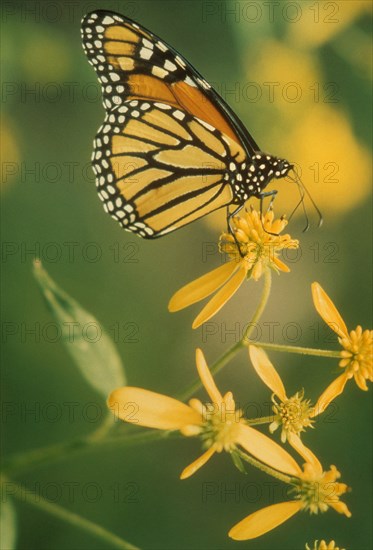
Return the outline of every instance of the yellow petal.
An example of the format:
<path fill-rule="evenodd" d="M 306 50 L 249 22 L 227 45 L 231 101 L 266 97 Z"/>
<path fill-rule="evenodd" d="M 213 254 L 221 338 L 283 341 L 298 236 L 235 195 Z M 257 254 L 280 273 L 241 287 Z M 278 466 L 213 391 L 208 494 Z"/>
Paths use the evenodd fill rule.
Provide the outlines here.
<path fill-rule="evenodd" d="M 202 417 L 193 409 L 187 405 L 173 398 L 140 388 L 132 387 L 124 387 L 116 390 L 111 393 L 108 399 L 108 406 L 117 417 L 124 421 L 141 426 L 166 430 L 179 429 L 186 425 L 202 423 Z"/>
<path fill-rule="evenodd" d="M 182 473 L 181 474 L 180 479 L 185 479 L 191 476 L 206 463 L 213 455 L 216 451 L 215 447 L 211 447 L 207 451 L 192 463 L 184 469 Z"/>
<path fill-rule="evenodd" d="M 368 391 L 368 387 L 365 381 L 365 379 L 360 372 L 356 372 L 355 374 L 354 372 L 354 378 L 357 385 L 360 389 L 364 391 Z"/>
<path fill-rule="evenodd" d="M 272 363 L 270 361 L 267 355 L 263 349 L 252 345 L 249 345 L 249 355 L 252 363 L 257 373 L 262 380 L 282 402 L 287 401 L 287 398 L 284 386 L 280 377 Z"/>
<path fill-rule="evenodd" d="M 242 283 L 246 276 L 246 271 L 242 263 L 240 267 L 237 271 L 230 279 L 215 295 L 207 304 L 193 322 L 192 328 L 196 328 L 205 322 L 218 312 L 238 289 Z"/>
<path fill-rule="evenodd" d="M 313 301 L 316 309 L 325 322 L 329 325 L 331 329 L 341 337 L 345 338 L 348 337 L 348 330 L 343 320 L 334 304 L 326 293 L 318 283 L 315 282 L 311 285 Z"/>
<path fill-rule="evenodd" d="M 274 257 L 272 260 L 275 264 L 277 268 L 283 272 L 287 272 L 287 273 L 291 271 L 289 267 L 277 257 Z"/>
<path fill-rule="evenodd" d="M 226 413 L 232 412 L 236 410 L 235 406 L 235 402 L 231 391 L 228 391 L 224 396 L 223 398 L 224 408 L 222 406 L 222 410 Z M 239 410 L 235 412 L 239 413 Z"/>
<path fill-rule="evenodd" d="M 265 435 L 251 427 L 241 423 L 237 426 L 237 434 L 236 443 L 242 446 L 249 453 L 259 460 L 267 464 L 273 468 L 290 475 L 299 477 L 298 476 L 303 472 L 291 455 L 284 449 Z"/>
<path fill-rule="evenodd" d="M 223 398 L 216 385 L 207 365 L 204 355 L 201 349 L 197 348 L 196 351 L 196 362 L 199 375 L 202 383 L 212 401 L 212 403 L 217 404 L 220 406 L 223 400 Z"/>
<path fill-rule="evenodd" d="M 339 395 L 343 392 L 346 382 L 347 384 L 348 378 L 345 373 L 335 379 L 324 391 L 319 398 L 314 408 L 314 412 L 310 415 L 314 417 L 323 413 L 332 401 Z"/>
<path fill-rule="evenodd" d="M 301 440 L 297 435 L 293 433 L 289 433 L 287 438 L 292 447 L 304 458 L 305 462 L 311 465 L 315 473 L 321 475 L 323 470 L 321 464 L 317 458 L 312 451 L 303 444 Z"/>
<path fill-rule="evenodd" d="M 230 277 L 239 265 L 234 261 L 230 261 L 193 281 L 180 289 L 173 295 L 168 305 L 168 308 L 170 312 L 178 311 L 205 298 L 217 290 Z"/>
<path fill-rule="evenodd" d="M 199 399 L 195 398 L 191 398 L 189 401 L 189 405 L 195 410 L 202 416 L 203 416 L 205 409 L 205 407 Z"/>
<path fill-rule="evenodd" d="M 333 502 L 328 502 L 329 506 L 333 508 L 336 511 L 341 514 L 345 514 L 349 519 L 352 515 L 347 506 L 344 502 L 337 500 L 339 501 Z"/>
<path fill-rule="evenodd" d="M 228 534 L 233 540 L 246 540 L 256 538 L 277 527 L 294 515 L 300 510 L 302 505 L 301 501 L 292 501 L 275 504 L 264 508 L 250 515 L 242 520 L 231 529 Z"/>

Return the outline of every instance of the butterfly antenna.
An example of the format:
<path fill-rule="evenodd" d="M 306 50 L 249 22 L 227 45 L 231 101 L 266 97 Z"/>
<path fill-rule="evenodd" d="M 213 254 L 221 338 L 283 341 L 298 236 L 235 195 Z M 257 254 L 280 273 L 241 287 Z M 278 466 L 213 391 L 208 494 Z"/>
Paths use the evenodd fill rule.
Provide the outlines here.
<path fill-rule="evenodd" d="M 298 189 L 300 193 L 301 197 L 299 201 L 293 210 L 288 218 L 289 223 L 290 222 L 293 216 L 300 206 L 304 201 L 304 194 L 299 186 L 298 185 Z M 291 181 L 293 181 L 295 182 L 292 178 Z M 307 219 L 307 214 L 306 217 Z"/>
<path fill-rule="evenodd" d="M 310 226 L 309 218 L 307 212 L 305 205 L 304 196 L 305 198 L 305 191 L 304 187 L 300 184 L 300 180 L 296 182 L 301 198 L 300 200 L 306 221 L 306 225 L 303 230 L 303 232 L 307 232 L 309 230 Z"/>
<path fill-rule="evenodd" d="M 305 209 L 304 202 L 304 198 L 306 194 L 310 200 L 312 205 L 317 213 L 319 219 L 318 223 L 318 227 L 321 227 L 323 223 L 323 217 L 321 212 L 316 203 L 312 197 L 310 193 L 304 184 L 301 180 L 295 168 L 293 168 L 294 178 L 290 176 L 291 181 L 297 184 L 298 188 L 300 192 L 301 198 L 299 202 L 294 210 L 291 215 L 292 216 L 302 202 L 304 212 L 307 220 L 307 224 L 304 230 L 305 232 L 309 227 L 309 223 L 307 214 Z"/>

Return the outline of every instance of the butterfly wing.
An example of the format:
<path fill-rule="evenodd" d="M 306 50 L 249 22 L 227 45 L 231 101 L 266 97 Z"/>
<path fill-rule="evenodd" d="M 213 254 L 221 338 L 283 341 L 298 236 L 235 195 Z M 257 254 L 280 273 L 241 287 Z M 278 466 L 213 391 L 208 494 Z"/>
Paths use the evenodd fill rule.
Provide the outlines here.
<path fill-rule="evenodd" d="M 119 15 L 104 11 L 97 11 L 86 16 L 82 23 L 83 45 L 89 61 L 94 67 L 102 86 L 103 100 L 107 115 L 95 141 L 93 159 L 100 196 L 107 210 L 124 227 L 145 237 L 161 236 L 233 201 L 232 187 L 227 183 L 230 159 L 243 160 L 258 149 L 250 136 L 244 140 L 243 126 L 225 103 L 191 65 L 170 47 L 147 30 Z"/>
<path fill-rule="evenodd" d="M 94 144 L 93 167 L 97 175 L 98 191 L 106 211 L 126 229 L 148 238 L 162 236 L 232 202 L 233 198 L 232 189 L 227 180 L 229 164 L 233 158 L 243 160 L 246 154 L 235 142 L 208 124 L 184 111 L 164 103 L 141 100 L 128 100 L 111 111 L 97 135 Z"/>

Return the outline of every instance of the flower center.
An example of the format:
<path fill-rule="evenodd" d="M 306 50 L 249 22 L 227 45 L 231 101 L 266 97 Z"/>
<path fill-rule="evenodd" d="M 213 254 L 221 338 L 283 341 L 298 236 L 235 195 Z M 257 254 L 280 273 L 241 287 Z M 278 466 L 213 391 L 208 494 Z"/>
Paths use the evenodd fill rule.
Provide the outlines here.
<path fill-rule="evenodd" d="M 336 481 L 341 476 L 335 466 L 331 466 L 330 470 L 317 475 L 310 465 L 306 464 L 304 467 L 304 474 L 295 487 L 290 492 L 297 492 L 297 498 L 301 500 L 303 505 L 303 509 L 315 514 L 319 512 L 325 512 L 331 504 L 335 505 L 339 500 L 339 496 L 346 492 L 348 488 L 345 484 Z"/>
<path fill-rule="evenodd" d="M 339 364 L 341 368 L 346 368 L 346 372 L 352 376 L 359 371 L 366 379 L 372 380 L 373 376 L 373 331 L 365 330 L 363 331 L 360 325 L 356 329 L 351 331 L 348 338 L 340 338 L 339 340 L 344 349 L 341 353 L 342 359 Z"/>
<path fill-rule="evenodd" d="M 289 234 L 279 235 L 287 225 L 287 220 L 283 218 L 274 219 L 274 214 L 272 210 L 263 215 L 252 209 L 246 212 L 242 217 L 238 216 L 234 217 L 232 221 L 234 234 L 224 233 L 220 236 L 219 246 L 220 252 L 228 255 L 230 259 L 239 262 L 245 262 L 245 267 L 248 273 L 248 277 L 252 277 L 256 280 L 260 277 L 264 270 L 269 267 L 276 270 L 288 270 L 284 264 L 278 260 L 277 256 L 280 251 L 286 248 L 298 248 L 299 244 L 298 241 L 291 239 Z"/>
<path fill-rule="evenodd" d="M 272 433 L 280 426 L 282 426 L 282 434 L 281 438 L 284 443 L 287 438 L 287 434 L 290 432 L 298 434 L 308 427 L 312 426 L 314 421 L 310 417 L 313 409 L 310 404 L 310 400 L 303 400 L 304 393 L 302 391 L 297 393 L 287 401 L 278 403 L 273 395 L 272 400 L 274 404 L 272 409 L 276 416 L 270 426 L 270 430 Z"/>
<path fill-rule="evenodd" d="M 210 448 L 213 444 L 215 446 L 217 451 L 220 452 L 223 450 L 228 451 L 234 448 L 237 437 L 237 431 L 240 421 L 242 413 L 238 410 L 228 410 L 224 402 L 218 405 L 209 403 L 205 405 L 203 414 L 204 420 L 204 424 L 200 436 L 202 439 L 206 448 Z"/>

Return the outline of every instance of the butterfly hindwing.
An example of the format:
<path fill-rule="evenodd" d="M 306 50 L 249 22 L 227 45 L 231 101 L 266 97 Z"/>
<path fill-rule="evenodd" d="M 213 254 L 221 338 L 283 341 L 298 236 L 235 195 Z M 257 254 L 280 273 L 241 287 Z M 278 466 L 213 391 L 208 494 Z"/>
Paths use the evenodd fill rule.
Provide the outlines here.
<path fill-rule="evenodd" d="M 235 142 L 206 123 L 184 111 L 164 103 L 141 100 L 127 100 L 108 114 L 96 137 L 93 158 L 93 166 L 97 176 L 98 192 L 106 210 L 126 229 L 148 238 L 161 236 L 232 202 L 232 190 L 227 181 L 227 175 L 232 159 L 244 158 L 244 151 Z"/>

